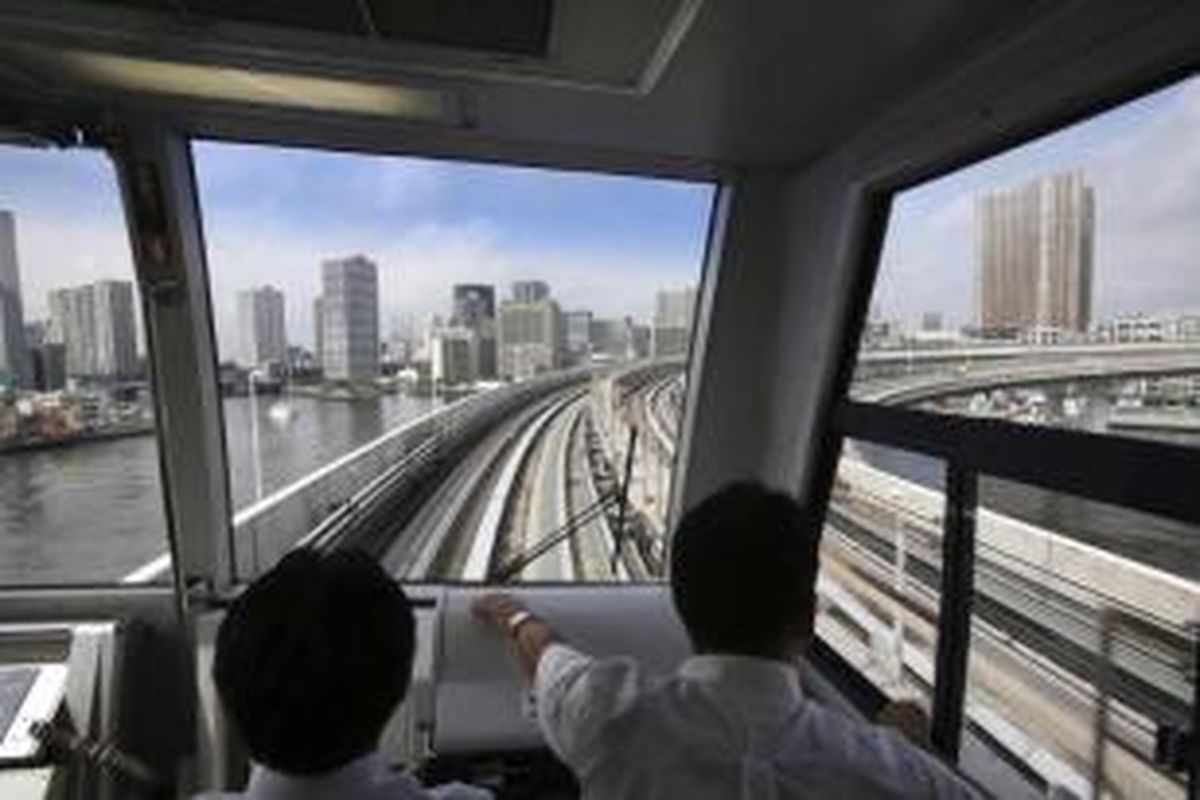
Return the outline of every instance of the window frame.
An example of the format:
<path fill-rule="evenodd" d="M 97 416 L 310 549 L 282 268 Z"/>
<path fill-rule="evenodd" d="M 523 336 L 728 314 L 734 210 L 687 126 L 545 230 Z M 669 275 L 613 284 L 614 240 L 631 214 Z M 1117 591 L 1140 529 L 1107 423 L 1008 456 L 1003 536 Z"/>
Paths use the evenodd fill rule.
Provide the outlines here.
<path fill-rule="evenodd" d="M 850 290 L 845 295 L 832 378 L 818 408 L 820 436 L 812 472 L 802 489 L 815 505 L 828 509 L 844 440 L 852 438 L 942 459 L 946 466 L 946 506 L 943 524 L 943 570 L 940 592 L 931 744 L 947 760 L 957 765 L 963 728 L 974 583 L 974 540 L 978 479 L 985 474 L 1200 526 L 1200 497 L 1185 476 L 1200 474 L 1200 448 L 1119 436 L 937 414 L 852 399 L 851 390 L 895 195 L 1066 128 L 1190 78 L 1200 77 L 1200 63 L 1191 63 L 1127 84 L 1077 105 L 1068 105 L 949 155 L 913 160 L 858 182 L 851 188 L 864 209 L 863 225 L 848 259 Z M 1200 733 L 1200 630 L 1195 636 L 1195 690 L 1192 709 L 1192 747 Z M 855 693 L 872 705 L 882 702 L 883 693 L 860 676 Z M 1200 759 L 1193 758 L 1187 777 L 1191 797 L 1200 787 Z M 829 657 L 830 646 L 821 641 L 817 661 L 845 667 Z M 1154 473 L 1154 482 L 1136 479 Z"/>
<path fill-rule="evenodd" d="M 193 231 L 200 248 L 187 265 L 188 274 L 203 282 L 205 303 L 203 323 L 209 327 L 206 342 L 215 366 L 219 360 L 204 212 L 196 166 L 197 143 L 240 145 L 387 159 L 422 159 L 456 164 L 497 166 L 561 173 L 667 181 L 706 187 L 709 191 L 695 291 L 696 299 L 687 352 L 683 357 L 684 397 L 666 507 L 665 529 L 671 532 L 680 512 L 684 486 L 682 470 L 690 440 L 694 376 L 708 333 L 713 295 L 719 282 L 721 244 L 729 211 L 730 182 L 724 170 L 692 164 L 657 167 L 651 159 L 636 163 L 573 158 L 559 159 L 487 158 L 472 152 L 441 153 L 386 140 L 370 143 L 258 133 L 241 127 L 208 129 L 204 124 L 177 124 L 161 132 L 169 147 L 182 146 L 187 165 L 186 176 L 175 175 L 168 192 L 180 192 L 190 198 L 179 211 L 181 228 Z M 222 401 L 216 403 L 217 426 L 221 437 L 221 468 L 228 511 L 209 557 L 215 570 L 205 574 L 203 584 L 216 588 L 215 601 L 249 582 L 239 570 L 234 510 L 228 487 L 230 478 Z M 529 586 L 580 586 L 611 588 L 665 585 L 665 569 L 661 577 L 642 580 L 614 581 L 533 582 Z M 447 578 L 403 582 L 407 584 L 480 587 L 509 585 Z M 565 539 L 572 535 L 573 522 L 554 534 Z M 325 530 L 327 520 L 305 535 Z M 669 551 L 670 535 L 665 536 L 664 553 Z"/>

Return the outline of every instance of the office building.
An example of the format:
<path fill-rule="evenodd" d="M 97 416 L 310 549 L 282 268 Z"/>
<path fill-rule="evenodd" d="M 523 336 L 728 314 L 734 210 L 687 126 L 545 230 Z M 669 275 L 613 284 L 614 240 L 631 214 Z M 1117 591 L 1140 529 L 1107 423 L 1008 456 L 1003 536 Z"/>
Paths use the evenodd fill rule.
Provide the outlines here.
<path fill-rule="evenodd" d="M 136 377 L 138 372 L 133 284 L 128 281 L 105 280 L 82 286 L 52 290 L 48 299 L 50 318 L 48 340 L 65 348 L 66 374 L 71 377 L 106 379 L 120 379 Z"/>
<path fill-rule="evenodd" d="M 592 318 L 589 327 L 590 348 L 593 359 L 608 361 L 625 359 L 627 350 L 627 334 L 624 320 L 608 318 Z"/>
<path fill-rule="evenodd" d="M 513 285 L 513 297 L 500 305 L 498 323 L 499 372 L 503 378 L 520 379 L 559 368 L 562 363 L 562 315 L 556 302 L 551 299 L 546 284 L 539 282 L 521 282 Z"/>
<path fill-rule="evenodd" d="M 327 380 L 370 380 L 378 376 L 380 358 L 379 331 L 378 275 L 375 263 L 360 254 L 347 258 L 326 260 L 322 265 L 322 289 L 320 315 L 321 364 Z"/>
<path fill-rule="evenodd" d="M 493 286 L 478 284 L 460 284 L 453 287 L 453 307 L 452 324 L 473 328 L 481 321 L 495 318 L 495 291 Z"/>
<path fill-rule="evenodd" d="M 31 379 L 28 346 L 25 339 L 24 320 L 20 278 L 16 246 L 15 217 L 10 211 L 0 210 L 0 385 L 27 387 L 31 385 Z"/>
<path fill-rule="evenodd" d="M 689 349 L 697 294 L 695 289 L 690 287 L 680 290 L 669 290 L 659 291 L 656 295 L 656 308 L 651 333 L 650 349 L 654 358 L 659 358 L 686 355 Z"/>
<path fill-rule="evenodd" d="M 474 332 L 474 377 L 478 379 L 491 380 L 498 376 L 495 294 L 494 286 L 479 284 L 461 284 L 453 286 L 453 311 L 451 324 L 464 327 Z"/>
<path fill-rule="evenodd" d="M 523 281 L 515 282 L 512 286 L 512 300 L 518 303 L 534 303 L 547 300 L 550 296 L 549 286 L 544 281 Z"/>
<path fill-rule="evenodd" d="M 287 347 L 285 317 L 285 300 L 282 292 L 270 286 L 241 291 L 238 295 L 238 316 L 240 347 L 239 360 L 244 367 L 252 367 L 268 365 L 284 365 L 287 361 Z"/>
<path fill-rule="evenodd" d="M 473 383 L 478 373 L 478 339 L 475 331 L 465 326 L 433 327 L 430 332 L 429 349 L 431 376 L 436 383 L 443 386 L 459 385 Z"/>
<path fill-rule="evenodd" d="M 1094 193 L 1079 173 L 1063 173 L 1035 180 L 1018 187 L 984 194 L 976 201 L 977 301 L 979 326 L 985 335 L 1006 332 L 1017 334 L 1030 328 L 1085 332 L 1091 319 L 1093 273 Z"/>
<path fill-rule="evenodd" d="M 565 349 L 564 357 L 567 366 L 574 366 L 586 364 L 590 361 L 592 352 L 591 332 L 593 319 L 590 311 L 582 310 L 567 312 L 563 315 L 564 323 Z"/>

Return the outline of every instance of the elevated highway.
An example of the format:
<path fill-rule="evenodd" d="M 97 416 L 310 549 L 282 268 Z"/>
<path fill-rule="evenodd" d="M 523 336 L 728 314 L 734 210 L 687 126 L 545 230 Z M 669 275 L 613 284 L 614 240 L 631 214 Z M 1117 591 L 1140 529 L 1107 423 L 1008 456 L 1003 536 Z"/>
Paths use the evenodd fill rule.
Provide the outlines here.
<path fill-rule="evenodd" d="M 944 368 L 930 372 L 919 371 L 857 381 L 852 389 L 852 396 L 859 400 L 900 405 L 943 396 L 970 393 L 1008 387 L 1132 378 L 1200 374 L 1200 343 L 1185 347 L 1173 347 L 1163 350 L 1128 352 L 1123 348 L 1100 351 L 1094 348 L 1024 361 L 1012 357 L 980 360 L 933 361 Z"/>

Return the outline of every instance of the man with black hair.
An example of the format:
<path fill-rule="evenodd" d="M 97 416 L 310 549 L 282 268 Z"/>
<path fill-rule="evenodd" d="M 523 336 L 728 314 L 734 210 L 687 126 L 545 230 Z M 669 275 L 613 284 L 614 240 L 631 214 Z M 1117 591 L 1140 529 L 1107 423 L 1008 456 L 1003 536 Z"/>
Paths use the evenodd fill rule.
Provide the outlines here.
<path fill-rule="evenodd" d="M 644 681 L 630 659 L 594 659 L 565 644 L 554 630 L 511 595 L 487 594 L 475 602 L 475 615 L 503 631 L 511 640 L 519 666 L 534 692 L 540 728 L 549 747 L 578 775 L 585 800 L 704 798 L 757 800 L 803 798 L 974 798 L 975 792 L 940 762 L 887 730 L 849 718 L 804 696 L 798 662 L 813 633 L 821 517 L 786 496 L 749 483 L 734 484 L 703 501 L 683 518 L 672 543 L 670 580 L 673 599 L 695 652 L 670 679 L 655 684 Z"/>
<path fill-rule="evenodd" d="M 251 800 L 415 800 L 434 797 L 450 800 L 479 800 L 492 797 L 488 791 L 457 785 L 426 791 L 411 776 L 390 771 L 376 748 L 384 727 L 408 691 L 415 647 L 415 613 L 402 589 L 365 553 L 350 551 L 323 554 L 301 549 L 288 555 L 246 589 L 229 610 L 218 631 L 213 676 L 222 703 L 245 742 L 254 766 L 244 798 Z"/>

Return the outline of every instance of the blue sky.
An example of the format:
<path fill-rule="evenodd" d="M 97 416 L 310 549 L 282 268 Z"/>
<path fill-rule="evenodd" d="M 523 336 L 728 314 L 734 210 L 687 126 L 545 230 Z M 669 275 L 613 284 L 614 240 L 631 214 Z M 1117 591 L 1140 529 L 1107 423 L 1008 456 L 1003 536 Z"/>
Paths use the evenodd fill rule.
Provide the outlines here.
<path fill-rule="evenodd" d="M 323 258 L 361 252 L 379 263 L 384 336 L 406 316 L 420 318 L 449 312 L 452 283 L 493 282 L 502 297 L 514 279 L 545 279 L 564 309 L 584 308 L 603 315 L 650 316 L 656 289 L 695 285 L 699 280 L 712 194 L 710 185 L 398 157 L 376 157 L 202 141 L 194 149 L 220 331 L 232 331 L 232 298 L 238 289 L 267 282 L 284 288 L 293 340 L 311 341 L 311 303 L 319 291 L 319 262 Z"/>
<path fill-rule="evenodd" d="M 380 264 L 383 334 L 404 320 L 447 311 L 453 282 L 494 282 L 502 294 L 513 279 L 546 279 L 565 308 L 649 317 L 654 291 L 698 282 L 712 195 L 707 185 L 408 158 L 382 157 L 203 142 L 195 150 L 219 339 L 225 353 L 234 345 L 236 291 L 269 282 L 286 294 L 290 339 L 307 346 L 312 340 L 311 304 L 319 289 L 319 261 L 362 251 Z M 974 314 L 973 208 L 977 194 L 1064 169 L 1079 169 L 1096 191 L 1096 316 L 1200 310 L 1200 79 L 1193 79 L 897 196 L 873 306 L 878 316 L 915 322 L 924 311 L 941 311 L 954 323 L 968 322 Z M 86 151 L 38 151 L 0 146 L 0 206 L 17 214 L 18 246 L 28 318 L 43 316 L 47 289 L 102 278 L 133 276 L 112 168 L 102 154 Z"/>
<path fill-rule="evenodd" d="M 1018 185 L 1038 176 L 1066 170 L 1079 170 L 1094 189 L 1096 206 L 1094 318 L 1103 319 L 1122 314 L 1200 312 L 1200 78 L 1193 78 L 950 174 L 900 193 L 894 201 L 872 308 L 876 316 L 915 325 L 924 311 L 940 311 L 954 324 L 965 324 L 974 318 L 974 202 L 981 192 Z"/>
<path fill-rule="evenodd" d="M 290 340 L 306 345 L 312 344 L 311 302 L 319 293 L 320 260 L 360 252 L 377 261 L 380 271 L 382 332 L 386 337 L 396 325 L 448 312 L 452 283 L 493 282 L 502 296 L 517 279 L 545 279 L 565 309 L 587 308 L 598 314 L 650 317 L 656 290 L 698 284 L 713 191 L 704 184 L 397 157 L 385 157 L 198 141 L 194 149 L 219 341 L 224 354 L 236 347 L 236 292 L 267 283 L 285 291 Z M 28 319 L 45 315 L 48 289 L 104 278 L 132 278 L 132 266 L 112 168 L 104 154 L 85 151 L 33 151 L 0 146 L 0 207 L 16 212 L 19 258 Z"/>

